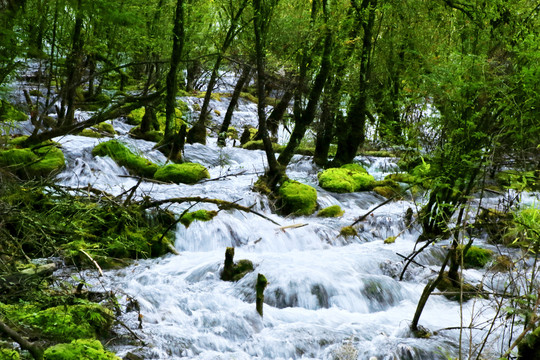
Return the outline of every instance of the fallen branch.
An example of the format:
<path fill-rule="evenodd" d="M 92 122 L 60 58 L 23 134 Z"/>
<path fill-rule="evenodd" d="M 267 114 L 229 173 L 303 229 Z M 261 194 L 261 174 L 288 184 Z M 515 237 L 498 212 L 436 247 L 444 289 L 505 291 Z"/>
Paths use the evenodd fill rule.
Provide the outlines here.
<path fill-rule="evenodd" d="M 377 209 L 385 205 L 394 200 L 397 196 L 395 196 L 391 198 L 378 205 L 369 211 L 365 214 L 361 216 L 353 222 L 350 226 L 353 226 L 360 222 L 364 220 L 372 213 Z"/>
<path fill-rule="evenodd" d="M 242 206 L 236 203 L 223 200 L 206 198 L 198 197 L 184 197 L 182 198 L 175 198 L 160 200 L 142 204 L 142 208 L 146 209 L 160 206 L 167 203 L 175 203 L 196 202 L 211 203 L 217 205 L 220 210 L 224 210 L 233 209 L 242 211 L 254 214 L 267 220 L 273 223 L 278 226 L 282 226 L 280 224 L 266 216 L 260 213 L 253 210 L 249 207 Z"/>
<path fill-rule="evenodd" d="M 97 269 L 100 275 L 100 276 L 104 276 L 102 270 L 97 262 L 85 251 L 81 249 L 78 250 L 90 259 L 90 260 L 94 265 Z"/>
<path fill-rule="evenodd" d="M 43 360 L 43 349 L 35 344 L 31 342 L 26 339 L 20 334 L 8 326 L 7 324 L 0 320 L 0 332 L 5 334 L 20 345 L 21 349 L 29 351 L 33 357 L 37 360 Z"/>

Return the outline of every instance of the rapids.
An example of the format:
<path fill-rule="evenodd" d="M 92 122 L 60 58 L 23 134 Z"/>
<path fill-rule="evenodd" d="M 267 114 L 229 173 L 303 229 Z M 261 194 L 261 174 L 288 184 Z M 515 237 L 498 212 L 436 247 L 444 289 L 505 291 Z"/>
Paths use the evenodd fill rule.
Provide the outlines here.
<path fill-rule="evenodd" d="M 401 254 L 407 256 L 414 248 L 419 228 L 406 228 L 403 217 L 408 207 L 416 211 L 425 199 L 421 197 L 392 202 L 378 209 L 359 225 L 359 236 L 346 238 L 339 235 L 341 229 L 386 199 L 373 192 L 335 194 L 318 187 L 317 174 L 320 169 L 306 156 L 295 156 L 287 171 L 289 177 L 316 187 L 320 209 L 337 203 L 346 212 L 341 218 L 284 217 L 274 214 L 268 198 L 250 190 L 258 176 L 264 172 L 266 157 L 262 151 L 248 151 L 228 144 L 224 149 L 217 146 L 215 137 L 210 137 L 208 145 L 185 145 L 185 160 L 204 164 L 210 171 L 211 179 L 194 185 L 171 185 L 143 182 L 137 190 L 137 195 L 160 199 L 184 196 L 200 196 L 237 202 L 253 208 L 279 223 L 281 227 L 256 215 L 235 211 L 222 211 L 210 222 L 194 222 L 187 228 L 178 224 L 175 247 L 181 255 L 168 255 L 157 259 L 139 260 L 124 269 L 107 271 L 101 279 L 92 268 L 81 275 L 98 290 L 106 289 L 117 293 L 121 304 L 127 304 L 134 298 L 140 306 L 143 327 L 138 330 L 137 312 L 127 312 L 120 317 L 144 342 L 144 346 L 120 326 L 121 339 L 108 344 L 120 357 L 131 351 L 147 359 L 385 359 L 445 359 L 458 356 L 460 342 L 464 354 L 481 341 L 486 332 L 481 326 L 459 332 L 458 326 L 478 325 L 492 318 L 496 310 L 488 300 L 476 299 L 460 305 L 441 296 L 431 295 L 419 323 L 436 333 L 429 339 L 415 339 L 408 329 L 424 286 L 438 271 L 443 252 L 439 245 L 431 247 L 415 260 L 423 265 L 411 265 L 403 281 L 397 281 L 403 265 Z M 93 157 L 90 152 L 97 143 L 108 140 L 70 135 L 54 139 L 62 145 L 68 167 L 57 177 L 59 184 L 69 187 L 93 187 L 118 195 L 134 186 L 138 181 L 109 158 Z M 236 247 L 235 260 L 250 259 L 256 270 L 237 282 L 221 282 L 225 247 Z M 154 143 L 127 137 L 130 127 L 120 119 L 111 122 L 119 134 L 117 138 L 139 153 L 157 163 L 164 164 L 167 158 L 153 149 Z M 362 164 L 379 180 L 396 169 L 395 158 L 358 157 L 356 161 Z M 242 100 L 231 124 L 239 129 L 246 124 L 256 125 L 256 106 Z M 258 272 L 264 274 L 270 283 L 265 291 L 264 318 L 255 311 L 255 283 Z M 226 111 L 227 99 L 212 102 L 214 122 L 219 123 Z M 487 274 L 482 270 L 464 270 L 465 279 L 479 283 Z M 487 345 L 485 357 L 501 349 L 502 342 L 498 335 Z M 171 210 L 179 213 L 194 204 L 169 205 Z M 218 210 L 212 204 L 195 204 L 194 209 Z M 395 244 L 383 244 L 388 236 L 398 236 Z M 203 99 L 183 98 L 191 106 Z M 502 199 L 493 197 L 486 200 L 495 205 Z M 305 225 L 300 227 L 281 228 L 295 223 Z M 281 141 L 286 140 L 286 131 L 281 130 Z M 89 114 L 77 113 L 82 119 Z"/>

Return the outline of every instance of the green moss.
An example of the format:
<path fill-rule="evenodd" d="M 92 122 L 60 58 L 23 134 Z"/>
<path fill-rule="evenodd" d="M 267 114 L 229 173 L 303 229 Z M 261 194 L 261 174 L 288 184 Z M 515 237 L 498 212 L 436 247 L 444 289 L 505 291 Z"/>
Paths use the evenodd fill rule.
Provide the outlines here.
<path fill-rule="evenodd" d="M 24 113 L 23 112 L 18 110 L 12 105 L 8 102 L 3 100 L 0 100 L 0 122 L 19 121 L 24 121 L 28 119 L 28 116 Z"/>
<path fill-rule="evenodd" d="M 140 125 L 140 124 L 145 113 L 145 109 L 146 108 L 142 107 L 132 111 L 127 115 L 126 119 L 128 124 L 133 125 Z"/>
<path fill-rule="evenodd" d="M 2 348 L 0 348 L 0 360 L 19 360 L 20 358 L 20 356 L 18 352 L 12 349 Z"/>
<path fill-rule="evenodd" d="M 11 149 L 0 151 L 0 167 L 8 167 L 20 177 L 25 179 L 48 176 L 61 170 L 65 165 L 65 159 L 62 151 L 54 146 L 48 145 L 38 145 L 32 149 L 28 148 L 18 149 Z"/>
<path fill-rule="evenodd" d="M 513 269 L 514 265 L 514 264 L 512 260 L 509 256 L 505 255 L 500 255 L 496 257 L 494 264 L 490 269 L 491 271 L 502 272 L 507 272 Z"/>
<path fill-rule="evenodd" d="M 385 177 L 385 180 L 392 180 L 396 182 L 399 182 L 412 184 L 419 183 L 419 179 L 416 177 L 410 174 L 406 173 L 396 173 L 394 174 L 390 174 Z"/>
<path fill-rule="evenodd" d="M 354 163 L 350 163 L 352 164 L 345 164 L 340 167 L 341 168 L 349 170 L 363 173 L 367 173 L 367 170 L 363 167 L 361 165 Z"/>
<path fill-rule="evenodd" d="M 209 221 L 213 219 L 217 214 L 217 211 L 212 210 L 212 211 L 202 209 L 196 211 L 187 213 L 182 216 L 180 220 L 181 223 L 187 228 L 194 220 L 203 221 Z"/>
<path fill-rule="evenodd" d="M 518 345 L 518 349 L 519 359 L 540 359 L 540 326 L 533 331 L 526 335 L 523 339 Z"/>
<path fill-rule="evenodd" d="M 319 211 L 317 215 L 319 217 L 338 217 L 343 216 L 344 212 L 339 205 L 333 205 L 328 207 L 327 207 Z"/>
<path fill-rule="evenodd" d="M 540 190 L 540 179 L 534 171 L 505 170 L 498 173 L 496 176 L 497 183 L 501 186 L 511 189 L 531 191 L 536 190 Z"/>
<path fill-rule="evenodd" d="M 111 124 L 106 122 L 101 122 L 103 123 L 98 124 L 97 128 L 99 131 L 114 135 L 116 132 Z"/>
<path fill-rule="evenodd" d="M 142 157 L 136 155 L 123 144 L 116 140 L 110 140 L 110 141 L 99 143 L 92 151 L 92 155 L 97 156 L 108 156 L 115 160 L 119 165 L 124 166 L 132 173 L 146 177 L 151 178 L 158 169 L 158 166 L 150 161 Z"/>
<path fill-rule="evenodd" d="M 493 254 L 492 250 L 482 248 L 475 246 L 471 246 L 466 253 L 463 262 L 465 267 L 470 268 L 472 267 L 477 268 L 481 268 L 485 266 L 491 259 Z M 463 246 L 458 247 L 458 251 L 462 252 L 464 247 Z"/>
<path fill-rule="evenodd" d="M 279 189 L 279 196 L 282 207 L 282 211 L 287 214 L 302 215 L 311 215 L 315 210 L 317 206 L 317 192 L 313 187 L 290 180 L 283 183 Z"/>
<path fill-rule="evenodd" d="M 43 93 L 39 90 L 37 89 L 33 89 L 29 91 L 29 93 L 31 96 L 42 97 L 43 97 Z"/>
<path fill-rule="evenodd" d="M 154 178 L 161 181 L 168 182 L 191 184 L 194 184 L 203 179 L 210 177 L 208 170 L 202 165 L 195 163 L 185 163 L 181 164 L 172 164 L 162 167 L 155 173 Z"/>
<path fill-rule="evenodd" d="M 233 270 L 233 276 L 232 280 L 237 281 L 244 277 L 245 275 L 254 270 L 254 267 L 252 261 L 245 259 L 241 259 L 243 260 L 240 260 L 234 265 Z"/>
<path fill-rule="evenodd" d="M 449 299 L 458 301 L 463 298 L 463 301 L 467 301 L 474 297 L 478 295 L 481 289 L 477 287 L 462 281 L 456 284 L 448 277 L 448 273 L 446 271 L 437 286 L 437 289 L 441 291 L 445 297 Z"/>
<path fill-rule="evenodd" d="M 158 143 L 160 142 L 164 139 L 164 135 L 163 131 L 153 130 L 147 131 L 146 133 L 142 133 L 139 126 L 136 126 L 129 131 L 129 134 L 138 139 L 141 139 Z"/>
<path fill-rule="evenodd" d="M 98 340 L 92 340 L 78 339 L 80 340 L 75 340 L 68 344 L 58 344 L 47 349 L 44 353 L 44 360 L 72 360 L 76 359 L 81 360 L 121 360 L 120 358 L 114 355 L 114 353 L 105 350 L 102 345 Z"/>
<path fill-rule="evenodd" d="M 252 150 L 264 150 L 264 147 L 263 140 L 252 140 L 245 143 L 242 147 L 243 149 Z M 272 143 L 273 150 L 277 152 L 279 152 L 278 150 L 280 149 L 280 145 L 276 143 Z"/>
<path fill-rule="evenodd" d="M 350 237 L 357 236 L 358 234 L 356 229 L 352 226 L 344 226 L 346 227 L 342 227 L 340 231 L 340 236 L 346 237 Z"/>
<path fill-rule="evenodd" d="M 369 190 L 371 189 L 375 180 L 372 176 L 363 171 L 353 170 L 345 168 L 330 168 L 318 174 L 319 184 L 321 187 L 329 191 L 341 193 Z"/>
<path fill-rule="evenodd" d="M 231 126 L 230 126 L 227 131 L 227 137 L 230 139 L 238 139 L 238 130 L 235 128 Z"/>
<path fill-rule="evenodd" d="M 83 129 L 79 134 L 79 135 L 87 137 L 96 138 L 103 138 L 104 136 L 104 135 L 93 130 L 86 128 L 88 129 Z"/>
<path fill-rule="evenodd" d="M 29 328 L 39 333 L 41 338 L 56 341 L 69 341 L 82 338 L 95 338 L 97 335 L 106 333 L 111 328 L 113 316 L 112 312 L 99 304 L 91 303 L 87 304 L 68 305 L 53 307 L 41 310 L 32 305 L 8 305 L 0 304 L 0 308 L 5 315 L 14 323 L 17 328 Z"/>
<path fill-rule="evenodd" d="M 397 237 L 395 236 L 391 236 L 389 237 L 384 240 L 384 244 L 391 244 L 395 243 L 395 241 Z"/>
<path fill-rule="evenodd" d="M 258 103 L 258 98 L 250 93 L 246 92 L 241 92 L 240 97 L 244 99 L 254 103 Z"/>

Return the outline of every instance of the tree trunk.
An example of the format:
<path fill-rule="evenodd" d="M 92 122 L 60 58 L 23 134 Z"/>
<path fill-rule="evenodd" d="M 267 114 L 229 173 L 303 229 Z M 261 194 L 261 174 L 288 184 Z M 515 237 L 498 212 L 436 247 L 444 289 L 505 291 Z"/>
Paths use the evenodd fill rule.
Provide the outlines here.
<path fill-rule="evenodd" d="M 279 124 L 283 118 L 286 111 L 294 95 L 293 89 L 287 89 L 280 100 L 280 101 L 274 108 L 269 116 L 267 120 L 269 130 L 272 136 L 272 138 L 277 140 Z"/>
<path fill-rule="evenodd" d="M 326 28 L 322 58 L 319 72 L 316 77 L 310 92 L 307 106 L 302 112 L 300 119 L 296 119 L 295 125 L 289 141 L 286 147 L 279 157 L 278 162 L 284 167 L 288 165 L 306 132 L 307 128 L 313 121 L 315 117 L 318 103 L 330 72 L 331 64 L 330 60 L 332 47 L 332 34 L 330 30 Z M 323 1 L 323 12 L 324 10 L 325 23 L 327 22 L 326 5 L 326 1 Z"/>
<path fill-rule="evenodd" d="M 258 106 L 257 107 L 259 130 L 260 135 L 263 141 L 264 149 L 267 157 L 268 167 L 266 174 L 268 178 L 268 185 L 273 191 L 282 176 L 283 171 L 276 160 L 267 128 L 265 109 L 265 68 L 264 31 L 264 22 L 261 3 L 261 0 L 253 0 L 253 5 L 255 13 L 254 20 L 255 45 L 256 57 Z"/>
<path fill-rule="evenodd" d="M 177 136 L 175 126 L 176 115 L 175 113 L 177 86 L 177 74 L 183 51 L 185 38 L 184 25 L 184 0 L 177 0 L 175 14 L 173 33 L 173 46 L 169 72 L 168 73 L 166 81 L 166 99 L 165 103 L 166 111 L 166 118 L 164 144 L 169 144 L 166 148 L 171 152 L 167 155 L 176 161 L 181 161 L 181 153 L 178 151 L 178 147 L 173 145 L 174 137 Z"/>
<path fill-rule="evenodd" d="M 82 0 L 78 0 L 77 4 L 75 25 L 72 40 L 72 49 L 70 55 L 66 61 L 67 65 L 67 78 L 64 87 L 65 106 L 67 107 L 65 114 L 62 112 L 63 119 L 60 119 L 62 125 L 68 125 L 74 123 L 75 103 L 75 99 L 81 78 L 83 40 L 81 34 L 83 27 L 83 21 Z"/>
<path fill-rule="evenodd" d="M 238 102 L 241 92 L 249 78 L 251 71 L 251 64 L 244 64 L 242 68 L 241 74 L 236 84 L 222 124 L 219 132 L 218 145 L 221 146 L 225 146 L 225 141 L 226 135 L 221 134 L 226 134 L 231 123 L 232 118 L 233 114 Z"/>
<path fill-rule="evenodd" d="M 335 166 L 352 162 L 360 145 L 363 145 L 365 138 L 365 128 L 368 93 L 368 81 L 370 68 L 371 66 L 370 61 L 373 44 L 373 29 L 375 21 L 375 10 L 377 6 L 377 0 L 363 0 L 361 8 L 356 8 L 356 16 L 363 19 L 363 12 L 368 11 L 368 20 L 362 22 L 364 31 L 360 64 L 360 75 L 358 85 L 358 91 L 353 97 L 351 105 L 348 112 L 346 121 L 338 128 L 337 134 L 339 138 L 336 156 L 333 162 Z M 353 1 L 354 5 L 357 2 Z"/>

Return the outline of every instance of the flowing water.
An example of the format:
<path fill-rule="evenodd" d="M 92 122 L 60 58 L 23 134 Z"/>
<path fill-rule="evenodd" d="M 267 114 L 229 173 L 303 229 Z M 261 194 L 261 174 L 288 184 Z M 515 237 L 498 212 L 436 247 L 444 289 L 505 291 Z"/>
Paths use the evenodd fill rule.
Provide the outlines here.
<path fill-rule="evenodd" d="M 445 359 L 449 356 L 457 356 L 460 341 L 466 353 L 470 340 L 473 345 L 482 340 L 486 330 L 455 330 L 461 325 L 478 324 L 490 319 L 495 311 L 488 300 L 475 299 L 460 305 L 441 296 L 431 296 L 419 323 L 436 333 L 430 339 L 417 339 L 411 336 L 409 326 L 425 284 L 438 270 L 444 252 L 439 245 L 432 247 L 416 259 L 422 266 L 411 264 L 403 282 L 398 280 L 403 258 L 413 250 L 419 231 L 414 226 L 407 230 L 403 216 L 409 207 L 416 210 L 423 198 L 392 202 L 378 209 L 358 226 L 358 236 L 347 238 L 339 235 L 341 229 L 386 199 L 372 192 L 337 194 L 328 192 L 317 186 L 317 168 L 308 157 L 296 156 L 287 170 L 288 176 L 317 188 L 319 208 L 339 204 L 346 213 L 340 218 L 284 217 L 274 214 L 267 198 L 250 190 L 253 184 L 264 171 L 266 160 L 263 151 L 250 151 L 234 147 L 219 148 L 211 137 L 208 145 L 185 145 L 185 159 L 205 165 L 210 171 L 211 179 L 195 185 L 166 185 L 143 181 L 136 195 L 160 199 L 189 196 L 199 196 L 237 202 L 249 206 L 277 222 L 280 226 L 253 214 L 236 211 L 222 211 L 210 222 L 194 222 L 187 228 L 178 224 L 175 247 L 181 255 L 168 255 L 158 259 L 140 260 L 123 269 L 107 271 L 99 280 L 93 270 L 84 272 L 85 280 L 95 285 L 97 290 L 104 288 L 116 292 L 122 304 L 136 298 L 142 315 L 142 330 L 136 312 L 127 312 L 121 318 L 146 344 L 134 340 L 125 342 L 132 336 L 123 329 L 124 341 L 112 342 L 113 349 L 121 356 L 129 351 L 150 359 L 404 359 Z M 93 157 L 90 152 L 97 143 L 108 140 L 69 135 L 55 140 L 62 144 L 68 166 L 58 177 L 59 184 L 71 187 L 93 186 L 118 196 L 138 182 L 109 158 Z M 231 246 L 236 248 L 235 260 L 250 259 L 256 269 L 237 282 L 220 281 L 225 249 Z M 113 124 L 119 133 L 116 137 L 133 149 L 157 163 L 165 164 L 165 157 L 153 149 L 154 143 L 127 137 L 128 125 L 117 119 Z M 359 161 L 379 180 L 395 169 L 395 159 L 359 157 Z M 256 124 L 256 107 L 252 104 L 242 102 L 231 124 L 239 128 L 245 124 Z M 269 282 L 265 292 L 264 318 L 255 311 L 255 284 L 258 273 L 264 274 Z M 477 270 L 465 270 L 465 277 L 471 281 L 480 281 L 485 273 Z M 212 101 L 212 108 L 225 115 L 227 101 Z M 179 213 L 194 204 L 170 205 L 170 209 Z M 499 350 L 500 342 L 494 342 L 485 349 L 488 355 Z M 214 205 L 201 203 L 191 209 L 218 210 Z M 388 236 L 399 235 L 394 244 L 383 244 Z M 218 124 L 221 116 L 216 112 L 213 118 Z M 200 99 L 184 99 L 191 105 Z M 501 199 L 492 198 L 493 205 Z M 304 226 L 282 228 L 300 224 Z"/>

